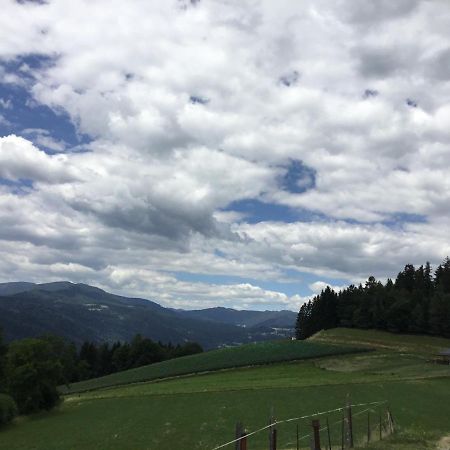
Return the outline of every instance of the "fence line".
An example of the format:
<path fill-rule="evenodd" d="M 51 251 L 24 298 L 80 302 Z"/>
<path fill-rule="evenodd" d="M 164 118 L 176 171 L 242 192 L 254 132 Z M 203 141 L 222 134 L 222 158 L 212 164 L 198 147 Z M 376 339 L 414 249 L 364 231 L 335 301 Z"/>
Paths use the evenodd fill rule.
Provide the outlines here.
<path fill-rule="evenodd" d="M 355 417 L 369 411 L 375 412 L 372 408 L 368 408 L 364 410 L 355 414 L 353 414 L 353 417 Z M 301 437 L 299 437 L 299 441 L 311 436 L 311 433 L 309 433 Z M 330 425 L 336 425 L 341 423 L 341 419 L 338 420 Z M 327 426 L 323 426 L 319 431 L 321 432 L 327 429 Z M 291 444 L 291 442 L 289 442 L 285 445 L 290 444 Z M 354 407 L 357 405 L 352 405 L 350 406 Z M 382 403 L 386 403 L 384 402 L 380 402 L 380 404 Z M 346 408 L 342 408 L 340 409 L 344 409 Z"/>
<path fill-rule="evenodd" d="M 367 403 L 352 404 L 330 410 L 311 414 L 298 417 L 281 420 L 276 421 L 265 426 L 252 432 L 247 433 L 243 436 L 232 440 L 226 443 L 213 448 L 212 450 L 218 450 L 234 443 L 236 443 L 243 439 L 245 439 L 260 432 L 280 424 L 295 421 L 311 418 L 327 414 L 341 411 L 345 410 L 349 407 L 355 407 L 386 404 L 389 401 L 385 400 Z M 309 434 L 299 439 L 301 440 L 311 435 L 310 434 Z M 355 417 L 363 412 L 355 414 L 354 415 Z M 367 412 L 370 408 L 364 411 L 362 411 Z M 319 431 L 321 431 L 325 428 L 323 428 Z"/>

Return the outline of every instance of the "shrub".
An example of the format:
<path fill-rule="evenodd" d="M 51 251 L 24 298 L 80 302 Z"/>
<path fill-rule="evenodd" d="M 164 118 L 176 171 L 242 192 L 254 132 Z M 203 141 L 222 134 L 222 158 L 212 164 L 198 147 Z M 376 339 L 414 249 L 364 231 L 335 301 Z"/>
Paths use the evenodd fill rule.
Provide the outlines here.
<path fill-rule="evenodd" d="M 62 366 L 60 362 L 54 354 L 53 349 L 50 343 L 42 339 L 24 339 L 10 344 L 7 356 L 7 378 L 9 383 L 9 387 L 8 391 L 13 397 L 17 403 L 20 414 L 29 414 L 44 409 L 48 410 L 55 406 L 59 400 L 59 395 L 57 391 L 57 386 L 62 378 Z"/>
<path fill-rule="evenodd" d="M 4 394 L 0 394 L 0 426 L 7 423 L 11 422 L 14 417 L 16 416 L 18 411 L 17 406 L 13 398 L 8 395 Z"/>

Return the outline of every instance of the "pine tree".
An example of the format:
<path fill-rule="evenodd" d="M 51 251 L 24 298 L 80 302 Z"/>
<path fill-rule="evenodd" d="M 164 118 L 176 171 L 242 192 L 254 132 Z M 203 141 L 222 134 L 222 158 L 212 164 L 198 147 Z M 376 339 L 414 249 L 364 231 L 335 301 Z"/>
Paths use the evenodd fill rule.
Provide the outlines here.
<path fill-rule="evenodd" d="M 384 285 L 373 277 L 369 277 L 364 287 L 351 285 L 337 294 L 332 289 L 328 287 L 312 300 L 302 306 L 297 317 L 296 330 L 296 336 L 300 339 L 304 339 L 321 330 L 337 326 L 348 327 L 386 329 L 393 332 L 408 332 L 432 334 L 450 337 L 450 260 L 448 256 L 436 269 L 434 279 L 432 273 L 430 262 L 417 268 L 410 264 L 405 265 L 404 271 L 400 271 L 394 283 L 390 278 Z"/>
<path fill-rule="evenodd" d="M 436 270 L 435 275 L 435 281 L 436 287 L 445 293 L 450 293 L 450 259 L 447 257 L 442 264 L 440 264 Z"/>
<path fill-rule="evenodd" d="M 395 282 L 395 287 L 398 289 L 404 289 L 411 293 L 414 289 L 415 285 L 415 280 L 416 272 L 414 266 L 410 264 L 407 264 L 402 272 L 399 273 Z"/>

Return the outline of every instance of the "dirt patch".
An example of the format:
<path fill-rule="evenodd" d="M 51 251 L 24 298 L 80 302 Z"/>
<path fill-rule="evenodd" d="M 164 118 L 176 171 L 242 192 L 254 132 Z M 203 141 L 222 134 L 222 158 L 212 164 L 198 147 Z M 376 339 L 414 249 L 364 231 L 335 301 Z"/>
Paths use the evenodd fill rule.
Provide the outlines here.
<path fill-rule="evenodd" d="M 450 436 L 443 436 L 439 441 L 437 445 L 437 450 L 450 450 Z"/>

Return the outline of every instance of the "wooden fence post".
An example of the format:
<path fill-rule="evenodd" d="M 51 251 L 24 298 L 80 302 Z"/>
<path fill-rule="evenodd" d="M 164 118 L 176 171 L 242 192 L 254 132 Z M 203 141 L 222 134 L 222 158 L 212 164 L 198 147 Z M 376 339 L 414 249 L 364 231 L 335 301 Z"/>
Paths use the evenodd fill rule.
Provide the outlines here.
<path fill-rule="evenodd" d="M 235 431 L 235 439 L 240 439 L 243 433 L 243 426 L 241 422 L 237 422 L 236 424 Z M 235 450 L 241 450 L 240 440 L 237 440 L 235 444 Z"/>
<path fill-rule="evenodd" d="M 299 427 L 297 422 L 296 429 L 296 450 L 299 450 Z"/>
<path fill-rule="evenodd" d="M 388 405 L 387 409 L 388 421 L 388 425 L 391 433 L 394 433 L 395 429 L 394 428 L 394 422 L 392 414 Z"/>
<path fill-rule="evenodd" d="M 328 440 L 328 444 L 329 450 L 331 450 L 331 435 L 330 431 L 329 420 L 327 416 L 326 421 L 327 432 Z"/>
<path fill-rule="evenodd" d="M 314 450 L 321 450 L 320 439 L 320 421 L 316 419 L 317 420 L 312 420 L 313 433 L 314 443 L 314 447 L 313 445 Z"/>
<path fill-rule="evenodd" d="M 370 411 L 368 411 L 367 422 L 367 442 L 369 443 L 371 439 L 371 435 L 370 422 Z"/>
<path fill-rule="evenodd" d="M 341 430 L 341 450 L 344 450 L 345 436 L 345 424 L 344 411 L 342 415 Z"/>
<path fill-rule="evenodd" d="M 382 422 L 381 409 L 379 412 L 379 439 L 381 442 L 382 438 Z"/>
<path fill-rule="evenodd" d="M 272 408 L 270 420 L 269 437 L 269 450 L 276 450 L 277 446 L 277 433 L 276 426 L 275 424 L 276 420 L 273 414 L 273 408 Z"/>
<path fill-rule="evenodd" d="M 239 450 L 247 450 L 247 436 L 245 432 L 243 432 L 241 437 L 243 438 L 238 442 L 240 442 L 240 446 Z"/>
<path fill-rule="evenodd" d="M 348 394 L 347 401 L 347 416 L 348 436 L 348 442 L 349 448 L 354 448 L 353 432 L 352 411 L 350 397 Z"/>

